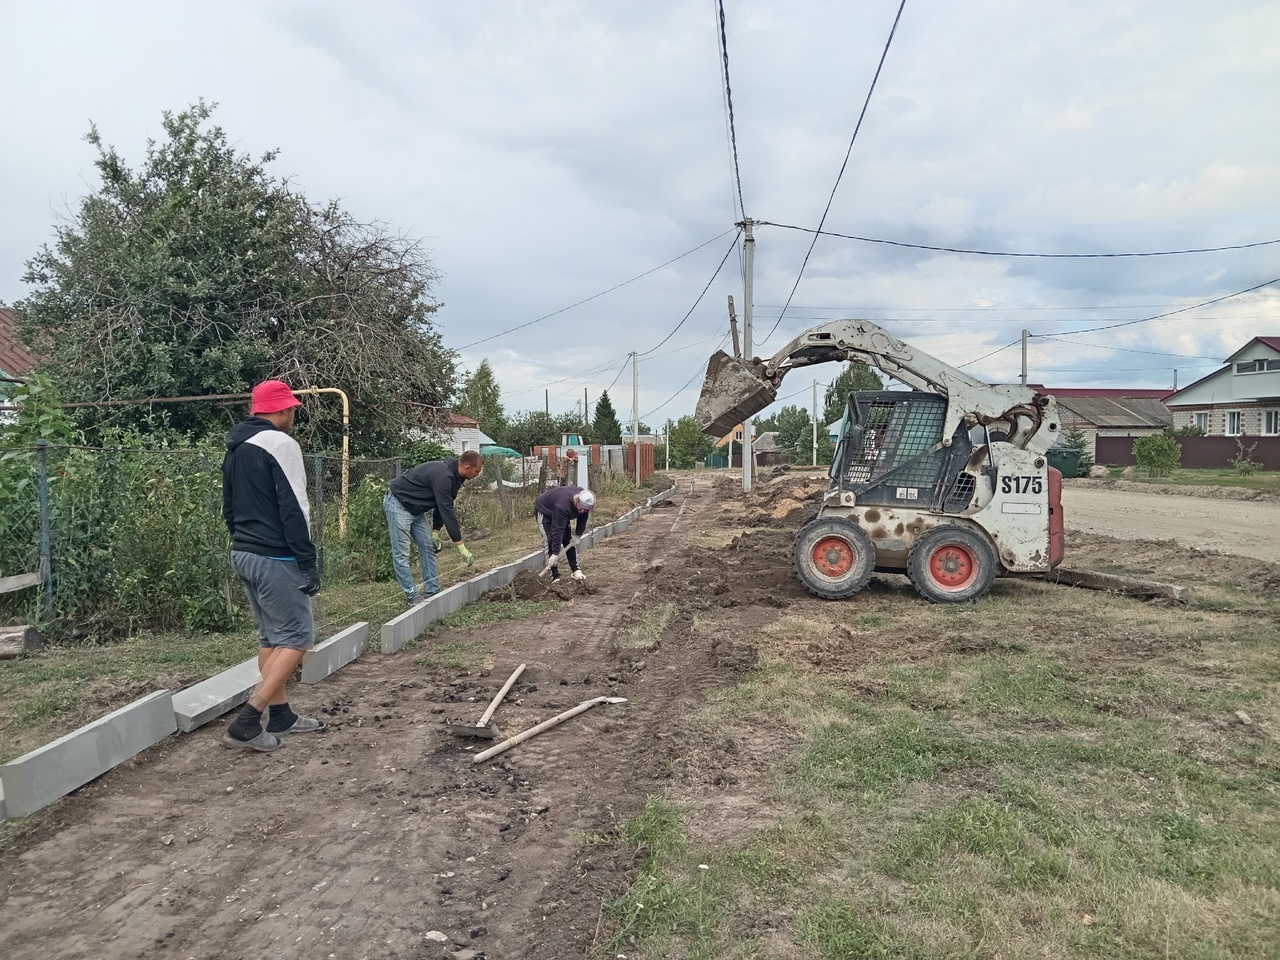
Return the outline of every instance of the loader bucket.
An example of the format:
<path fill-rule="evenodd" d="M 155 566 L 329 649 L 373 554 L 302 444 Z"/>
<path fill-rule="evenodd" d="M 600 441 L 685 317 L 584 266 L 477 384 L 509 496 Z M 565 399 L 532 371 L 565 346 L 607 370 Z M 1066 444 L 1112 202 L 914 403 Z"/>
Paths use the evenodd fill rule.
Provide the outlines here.
<path fill-rule="evenodd" d="M 705 379 L 696 409 L 695 416 L 704 434 L 718 438 L 725 435 L 745 419 L 765 408 L 776 399 L 777 388 L 759 375 L 760 366 L 730 356 L 721 350 L 710 358 Z"/>

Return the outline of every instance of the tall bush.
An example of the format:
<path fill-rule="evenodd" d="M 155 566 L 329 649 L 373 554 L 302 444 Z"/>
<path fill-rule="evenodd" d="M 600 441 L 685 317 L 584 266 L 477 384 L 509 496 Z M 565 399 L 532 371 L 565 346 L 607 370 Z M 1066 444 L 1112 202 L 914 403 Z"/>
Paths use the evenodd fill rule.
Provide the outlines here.
<path fill-rule="evenodd" d="M 1138 468 L 1142 470 L 1150 477 L 1167 477 L 1180 465 L 1181 447 L 1168 431 L 1139 438 L 1134 443 L 1134 453 Z"/>

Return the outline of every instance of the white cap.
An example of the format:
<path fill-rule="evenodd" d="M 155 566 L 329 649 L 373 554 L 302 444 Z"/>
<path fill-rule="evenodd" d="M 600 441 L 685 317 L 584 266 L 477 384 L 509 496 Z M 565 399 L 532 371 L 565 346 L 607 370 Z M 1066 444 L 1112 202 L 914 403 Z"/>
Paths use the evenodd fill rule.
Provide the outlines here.
<path fill-rule="evenodd" d="M 588 510 L 592 509 L 595 503 L 595 496 L 593 492 L 585 488 L 577 494 L 576 498 L 580 507 Z"/>

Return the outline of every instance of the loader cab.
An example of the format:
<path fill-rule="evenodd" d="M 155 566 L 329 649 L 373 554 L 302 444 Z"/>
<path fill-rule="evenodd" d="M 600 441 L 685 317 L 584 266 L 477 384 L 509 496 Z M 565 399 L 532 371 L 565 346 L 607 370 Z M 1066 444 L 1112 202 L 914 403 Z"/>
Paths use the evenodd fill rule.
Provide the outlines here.
<path fill-rule="evenodd" d="M 914 391 L 858 391 L 850 394 L 829 476 L 831 489 L 854 493 L 859 505 L 896 506 L 954 514 L 970 506 L 975 490 L 974 469 L 991 469 L 973 464 L 975 447 L 968 428 L 960 426 L 948 447 L 942 445 L 942 430 L 948 399 L 938 394 Z"/>

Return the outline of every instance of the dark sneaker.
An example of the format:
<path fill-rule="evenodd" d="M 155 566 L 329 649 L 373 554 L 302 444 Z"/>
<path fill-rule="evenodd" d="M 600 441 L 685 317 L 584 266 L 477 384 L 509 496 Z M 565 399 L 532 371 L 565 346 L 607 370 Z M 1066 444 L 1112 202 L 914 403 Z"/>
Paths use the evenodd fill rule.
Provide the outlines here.
<path fill-rule="evenodd" d="M 424 602 L 421 597 L 409 597 L 406 602 L 408 607 L 412 608 Z"/>
<path fill-rule="evenodd" d="M 317 719 L 299 715 L 290 726 L 282 730 L 269 730 L 270 734 L 276 737 L 282 737 L 290 734 L 322 731 L 326 729 L 326 725 Z"/>
<path fill-rule="evenodd" d="M 225 733 L 222 739 L 223 745 L 227 747 L 253 750 L 263 752 L 272 752 L 281 748 L 284 744 L 277 736 L 264 730 L 255 737 L 249 740 L 242 740 L 235 737 L 229 732 Z"/>

